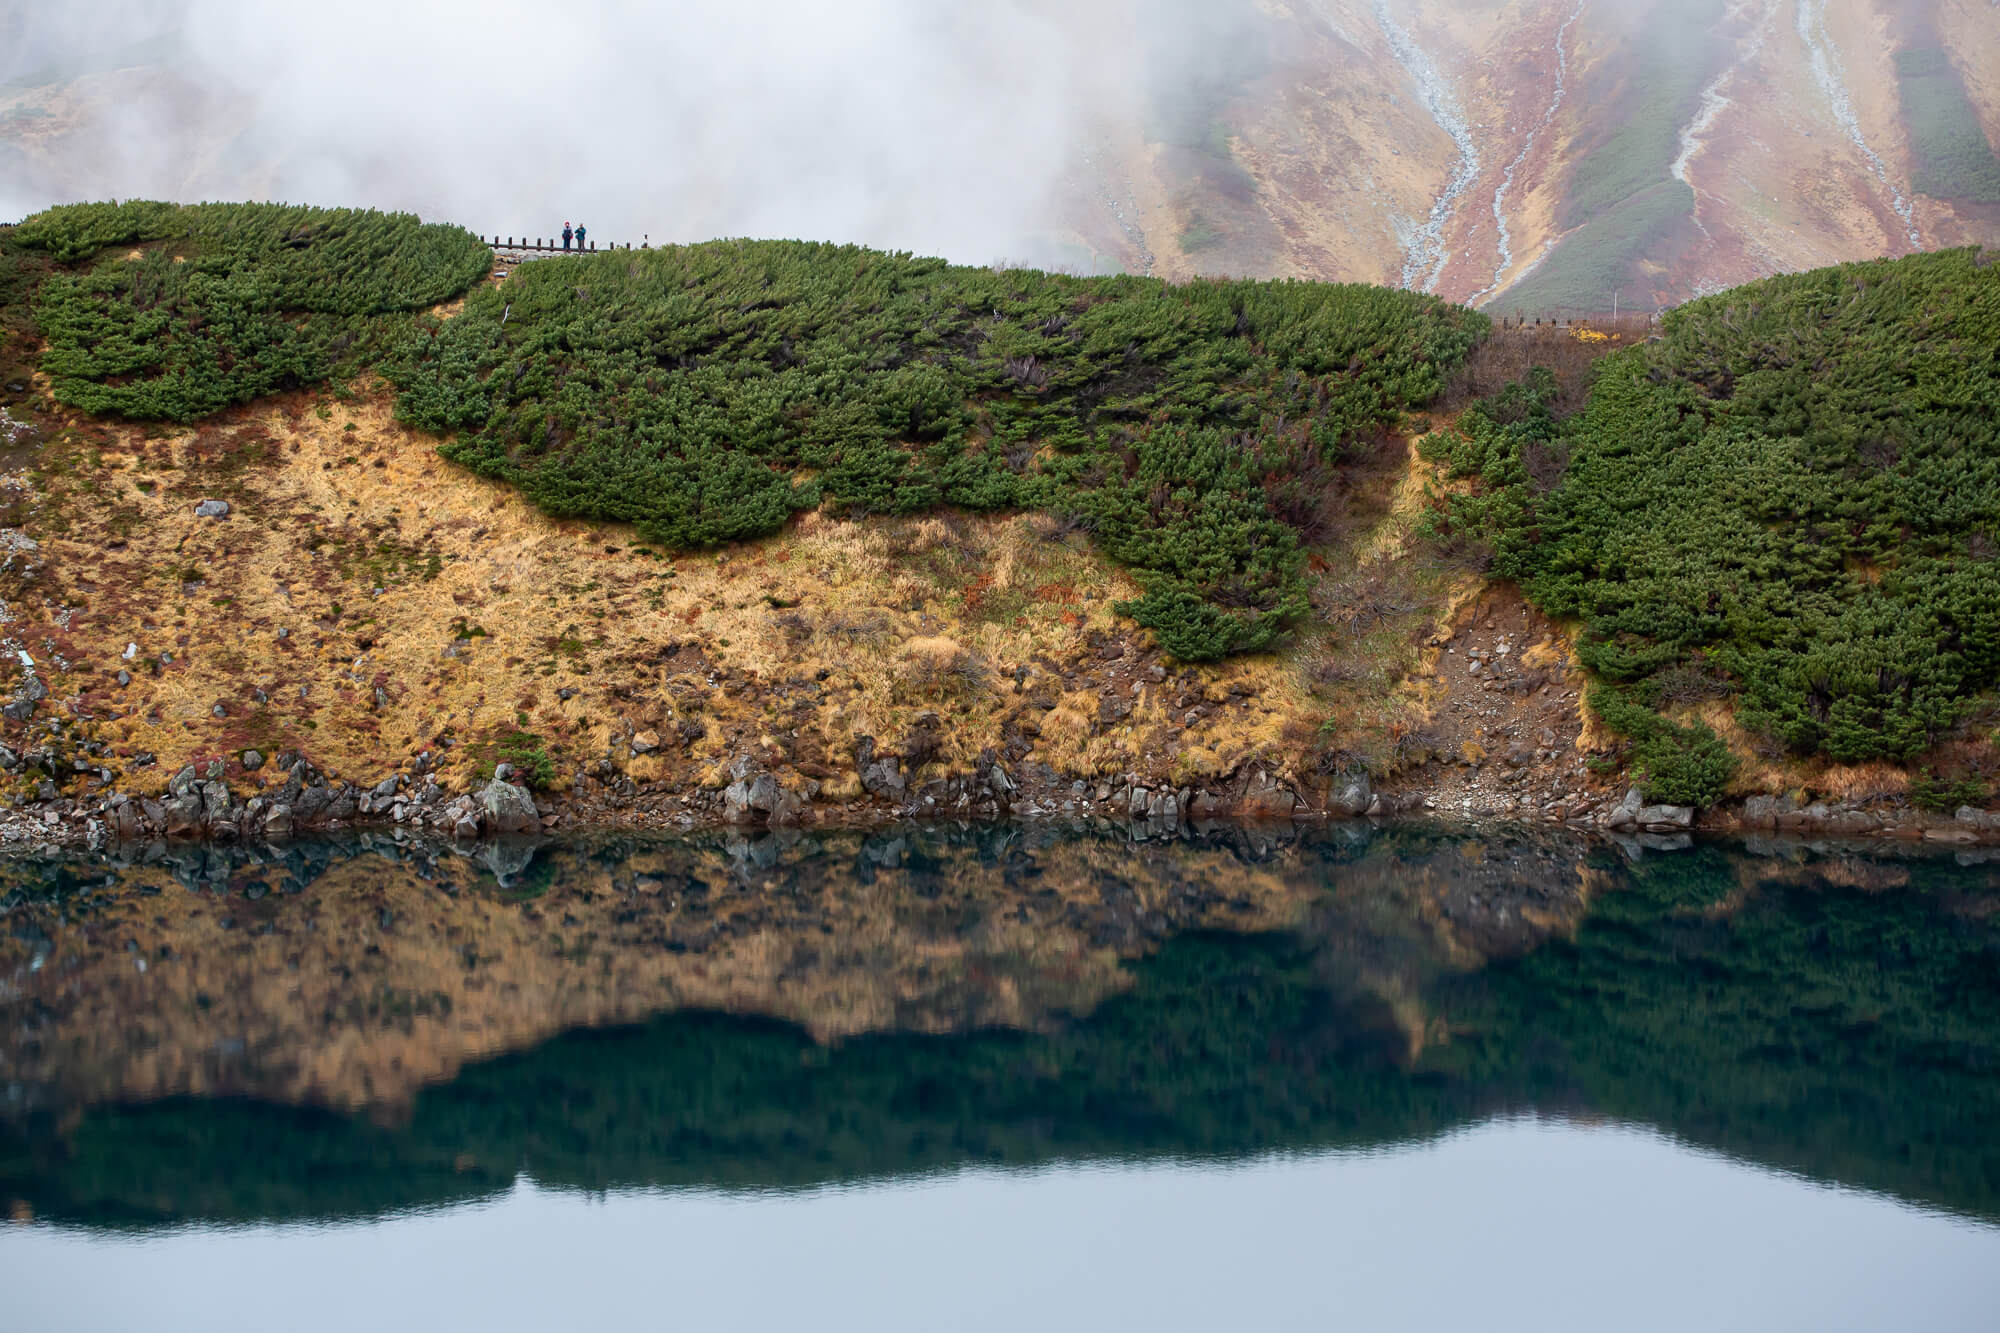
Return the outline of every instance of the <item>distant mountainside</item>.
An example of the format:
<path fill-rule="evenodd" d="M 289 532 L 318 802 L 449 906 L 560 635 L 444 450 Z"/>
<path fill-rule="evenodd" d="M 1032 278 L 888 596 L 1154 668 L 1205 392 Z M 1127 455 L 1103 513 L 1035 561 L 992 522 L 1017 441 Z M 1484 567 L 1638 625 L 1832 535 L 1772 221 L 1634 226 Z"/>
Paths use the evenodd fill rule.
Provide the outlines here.
<path fill-rule="evenodd" d="M 1055 185 L 1015 260 L 1183 277 L 1198 274 L 1357 280 L 1411 286 L 1506 313 L 1651 309 L 1770 274 L 2000 238 L 2000 3 L 1983 0 L 1498 0 L 1020 0 L 1069 51 L 1054 52 L 1102 83 L 1076 105 L 1093 109 L 1046 165 Z M 298 144 L 257 114 L 256 95 L 186 58 L 171 38 L 16 72 L 0 92 L 0 214 L 85 196 L 280 197 L 377 204 L 448 215 L 481 207 L 419 182 L 393 143 Z M 696 240 L 737 217 L 675 196 L 651 234 Z M 524 199 L 557 195 L 545 168 L 514 162 Z M 636 185 L 626 213 L 652 218 L 661 205 Z M 994 88 L 996 110 L 1040 92 Z M 332 107 L 326 133 L 338 139 L 349 120 Z M 451 217 L 473 228 L 506 226 L 501 218 Z"/>
<path fill-rule="evenodd" d="M 1497 310 L 1653 308 L 1770 273 L 2000 238 L 2000 8 L 1991 0 L 1609 0 L 1271 0 L 1243 13 L 1233 49 L 1255 53 L 1193 113 L 1163 126 L 1145 113 L 1106 126 L 1089 196 L 1074 203 L 1078 230 L 1124 265 L 1166 274 L 1239 273 L 1403 283 Z"/>

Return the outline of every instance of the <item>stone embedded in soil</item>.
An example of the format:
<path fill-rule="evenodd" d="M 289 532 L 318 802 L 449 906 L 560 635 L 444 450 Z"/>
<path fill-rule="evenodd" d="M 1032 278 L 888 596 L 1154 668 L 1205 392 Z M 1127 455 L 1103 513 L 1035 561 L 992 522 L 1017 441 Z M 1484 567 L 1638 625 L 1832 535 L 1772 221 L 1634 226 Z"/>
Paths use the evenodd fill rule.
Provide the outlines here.
<path fill-rule="evenodd" d="M 207 499 L 200 502 L 195 509 L 195 513 L 198 517 L 213 518 L 227 518 L 232 510 L 228 502 L 217 499 Z"/>

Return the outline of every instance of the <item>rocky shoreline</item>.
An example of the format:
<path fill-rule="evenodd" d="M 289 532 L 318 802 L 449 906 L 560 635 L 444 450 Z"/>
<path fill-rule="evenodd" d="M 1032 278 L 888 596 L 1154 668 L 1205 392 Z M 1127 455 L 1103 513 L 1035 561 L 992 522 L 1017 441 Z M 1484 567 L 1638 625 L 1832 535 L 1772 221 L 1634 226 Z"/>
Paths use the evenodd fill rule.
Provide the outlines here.
<path fill-rule="evenodd" d="M 1162 833 L 1218 823 L 1272 824 L 1421 817 L 1479 826 L 1545 825 L 1600 832 L 1658 851 L 1691 844 L 1695 833 L 1777 834 L 1858 841 L 1893 840 L 1954 844 L 2000 844 L 2000 813 L 1964 806 L 1950 814 L 1925 812 L 1905 803 L 1833 803 L 1760 795 L 1703 812 L 1690 807 L 1648 804 L 1635 787 L 1616 800 L 1585 795 L 1543 809 L 1443 810 L 1424 792 L 1378 790 L 1364 772 L 1313 788 L 1254 763 L 1225 783 L 1173 788 L 1137 778 L 1074 781 L 1032 762 L 1010 768 L 989 759 L 970 774 L 912 783 L 896 758 L 857 754 L 863 796 L 827 800 L 820 780 L 771 772 L 746 753 L 729 765 L 721 789 L 674 790 L 638 784 L 610 763 L 576 773 L 569 788 L 533 793 L 511 765 L 500 764 L 485 783 L 456 793 L 440 783 L 431 751 L 370 783 L 325 774 L 297 752 L 184 765 L 157 792 L 135 793 L 112 788 L 109 770 L 92 770 L 85 757 L 69 761 L 74 775 L 96 777 L 94 794 L 65 795 L 56 784 L 52 754 L 0 749 L 0 766 L 34 784 L 32 795 L 0 813 L 0 849 L 107 846 L 148 842 L 267 843 L 352 829 L 398 829 L 465 842 L 554 832 L 739 828 L 863 828 L 904 823 L 1102 820 Z"/>

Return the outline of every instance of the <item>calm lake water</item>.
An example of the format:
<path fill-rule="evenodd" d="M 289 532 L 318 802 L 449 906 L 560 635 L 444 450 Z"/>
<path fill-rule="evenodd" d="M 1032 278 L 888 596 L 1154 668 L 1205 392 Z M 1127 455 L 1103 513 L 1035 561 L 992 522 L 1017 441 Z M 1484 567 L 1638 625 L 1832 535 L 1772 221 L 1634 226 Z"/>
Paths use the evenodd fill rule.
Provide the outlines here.
<path fill-rule="evenodd" d="M 0 865 L 0 1270 L 5 1329 L 702 1328 L 1992 1329 L 2000 1302 L 2000 872 L 1982 853 L 1753 843 L 1665 846 L 1413 827 L 1300 834 L 1235 830 L 1147 841 L 1108 827 L 595 841 L 459 851 L 377 838 L 259 850 L 164 849 Z"/>

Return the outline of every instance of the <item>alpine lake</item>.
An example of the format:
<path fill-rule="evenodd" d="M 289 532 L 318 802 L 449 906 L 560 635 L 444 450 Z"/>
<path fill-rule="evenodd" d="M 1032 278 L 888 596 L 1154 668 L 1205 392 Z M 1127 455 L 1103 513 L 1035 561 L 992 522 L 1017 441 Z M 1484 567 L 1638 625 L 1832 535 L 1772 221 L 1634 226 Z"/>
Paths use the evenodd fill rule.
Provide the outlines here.
<path fill-rule="evenodd" d="M 264 847 L 143 846 L 0 862 L 0 1223 L 0 1326 L 11 1330 L 762 1329 L 1989 1330 L 2000 1326 L 2000 851 L 1932 846 L 1594 838 L 1557 831 L 1412 825 L 1163 830 L 1096 824 L 600 838 L 459 846 L 374 835 Z"/>

